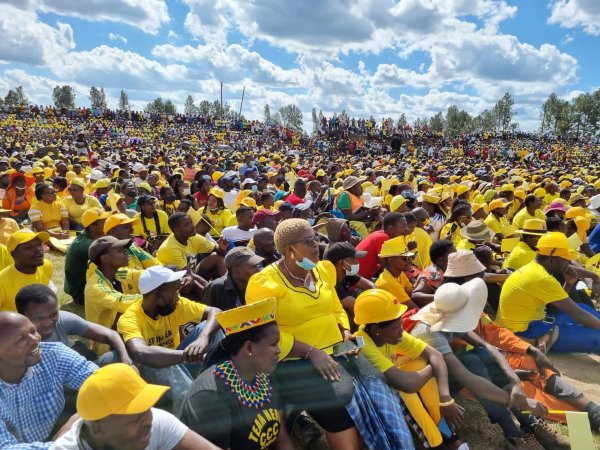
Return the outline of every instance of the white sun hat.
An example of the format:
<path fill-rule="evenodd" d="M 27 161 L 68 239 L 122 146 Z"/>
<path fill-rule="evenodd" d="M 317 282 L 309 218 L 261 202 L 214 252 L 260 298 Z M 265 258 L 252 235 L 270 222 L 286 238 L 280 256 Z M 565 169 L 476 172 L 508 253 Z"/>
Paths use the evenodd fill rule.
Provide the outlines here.
<path fill-rule="evenodd" d="M 482 278 L 476 278 L 462 285 L 447 283 L 440 286 L 435 293 L 433 302 L 427 305 L 413 315 L 412 320 L 417 320 L 425 323 L 430 326 L 430 331 L 457 332 L 472 332 L 476 327 L 487 300 L 487 287 Z"/>

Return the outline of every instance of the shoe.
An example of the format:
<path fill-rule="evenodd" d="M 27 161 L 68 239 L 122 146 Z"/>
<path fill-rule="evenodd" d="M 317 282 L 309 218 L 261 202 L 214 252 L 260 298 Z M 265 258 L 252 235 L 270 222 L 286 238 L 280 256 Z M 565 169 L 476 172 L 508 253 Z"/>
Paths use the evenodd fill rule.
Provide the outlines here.
<path fill-rule="evenodd" d="M 538 442 L 547 450 L 570 450 L 571 448 L 569 440 L 566 436 L 560 435 L 543 420 L 539 420 L 539 422 L 529 427 Z"/>
<path fill-rule="evenodd" d="M 543 446 L 537 441 L 533 434 L 527 432 L 519 438 L 515 437 L 507 438 L 506 445 L 506 450 L 545 450 Z"/>
<path fill-rule="evenodd" d="M 588 413 L 588 417 L 590 424 L 592 430 L 596 432 L 600 431 L 600 405 L 590 401 L 586 408 L 586 412 Z"/>

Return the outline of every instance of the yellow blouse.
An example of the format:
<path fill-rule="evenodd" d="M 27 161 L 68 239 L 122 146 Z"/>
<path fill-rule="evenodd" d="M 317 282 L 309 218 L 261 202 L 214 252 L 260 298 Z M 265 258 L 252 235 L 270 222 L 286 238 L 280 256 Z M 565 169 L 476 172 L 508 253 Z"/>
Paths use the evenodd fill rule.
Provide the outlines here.
<path fill-rule="evenodd" d="M 89 195 L 85 195 L 84 199 L 84 203 L 81 205 L 77 204 L 74 199 L 70 196 L 63 199 L 62 198 L 62 202 L 67 209 L 70 220 L 71 220 L 81 225 L 81 219 L 83 214 L 87 209 L 94 208 L 102 208 L 102 206 L 97 198 Z"/>

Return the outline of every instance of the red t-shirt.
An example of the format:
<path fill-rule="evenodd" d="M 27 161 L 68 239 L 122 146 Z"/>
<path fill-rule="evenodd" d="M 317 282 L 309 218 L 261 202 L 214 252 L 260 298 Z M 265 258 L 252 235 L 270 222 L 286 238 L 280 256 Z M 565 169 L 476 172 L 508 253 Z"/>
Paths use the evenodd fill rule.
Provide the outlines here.
<path fill-rule="evenodd" d="M 200 191 L 198 191 L 193 195 L 197 201 L 199 207 L 202 207 L 206 205 L 208 197 L 208 194 L 205 194 Z"/>
<path fill-rule="evenodd" d="M 359 266 L 359 275 L 365 278 L 370 279 L 374 276 L 380 267 L 378 255 L 380 252 L 384 242 L 391 238 L 385 232 L 380 230 L 372 233 L 368 236 L 356 246 L 356 249 L 360 251 L 367 251 L 367 255 L 363 258 L 358 258 Z"/>
<path fill-rule="evenodd" d="M 306 201 L 305 200 L 294 193 L 291 194 L 284 200 L 289 203 L 293 206 L 295 206 L 301 203 L 303 203 Z"/>

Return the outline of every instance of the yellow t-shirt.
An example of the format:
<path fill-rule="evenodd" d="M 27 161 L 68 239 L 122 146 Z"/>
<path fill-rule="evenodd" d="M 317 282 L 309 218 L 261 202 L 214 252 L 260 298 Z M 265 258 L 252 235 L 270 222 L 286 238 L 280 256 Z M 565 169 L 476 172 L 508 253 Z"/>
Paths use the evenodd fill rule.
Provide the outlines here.
<path fill-rule="evenodd" d="M 83 204 L 79 205 L 74 201 L 72 197 L 65 197 L 62 201 L 68 212 L 69 218 L 76 223 L 81 224 L 81 218 L 83 214 L 87 209 L 94 208 L 101 208 L 103 209 L 99 201 L 96 197 L 89 195 L 85 195 Z"/>
<path fill-rule="evenodd" d="M 546 220 L 545 214 L 539 209 L 535 210 L 534 217 L 528 213 L 526 208 L 523 208 L 514 216 L 512 224 L 515 225 L 520 229 L 522 229 L 525 221 L 531 219 L 535 219 Z"/>
<path fill-rule="evenodd" d="M 196 257 L 196 255 L 210 253 L 215 250 L 215 244 L 209 241 L 204 237 L 200 235 L 195 235 L 188 239 L 187 245 L 180 244 L 172 233 L 161 245 L 157 252 L 157 257 L 161 264 L 166 265 L 173 265 L 180 269 L 188 267 L 190 263 L 190 258 Z"/>
<path fill-rule="evenodd" d="M 516 271 L 508 277 L 502 288 L 496 322 L 500 325 L 514 332 L 519 332 L 527 329 L 531 321 L 540 320 L 545 317 L 547 304 L 567 298 L 568 295 L 557 280 L 551 275 L 535 260 Z"/>
<path fill-rule="evenodd" d="M 210 229 L 210 236 L 214 238 L 218 238 L 225 227 L 228 226 L 229 221 L 233 214 L 229 209 L 222 210 L 217 213 L 212 213 L 209 208 L 206 208 L 205 214 L 210 218 L 213 224 L 213 228 Z"/>
<path fill-rule="evenodd" d="M 316 279 L 314 292 L 302 287 L 292 286 L 276 264 L 271 264 L 250 278 L 246 291 L 246 303 L 249 304 L 269 298 L 277 299 L 276 316 L 281 335 L 280 344 L 281 353 L 280 359 L 286 358 L 290 351 L 295 340 L 300 341 L 332 354 L 334 344 L 341 342 L 343 338 L 338 326 L 349 329 L 348 318 L 335 290 L 336 280 L 336 269 L 330 261 L 320 261 L 312 272 Z"/>
<path fill-rule="evenodd" d="M 522 267 L 534 260 L 536 256 L 536 252 L 530 248 L 527 244 L 523 242 L 519 242 L 511 252 L 504 262 L 503 264 L 503 268 L 510 268 L 514 270 L 520 269 Z"/>
<path fill-rule="evenodd" d="M 36 273 L 32 274 L 26 274 L 17 270 L 13 263 L 0 272 L 0 311 L 12 311 L 16 312 L 15 297 L 19 290 L 24 287 L 36 283 L 49 285 L 53 274 L 53 265 L 48 259 L 44 259 L 43 265 L 37 268 Z"/>
<path fill-rule="evenodd" d="M 502 234 L 502 230 L 506 228 L 509 224 L 508 219 L 504 217 L 497 218 L 493 213 L 489 213 L 484 222 L 495 234 Z"/>
<path fill-rule="evenodd" d="M 471 250 L 471 251 L 477 246 L 468 240 L 467 239 L 463 239 L 456 245 L 456 249 L 459 250 Z"/>
<path fill-rule="evenodd" d="M 369 361 L 373 366 L 383 373 L 395 365 L 399 366 L 419 357 L 427 347 L 427 343 L 405 332 L 403 332 L 401 341 L 397 344 L 388 344 L 378 347 L 368 334 L 364 329 L 362 324 L 356 334 L 363 337 L 365 344 L 361 352 Z"/>
<path fill-rule="evenodd" d="M 432 244 L 432 240 L 430 236 L 426 231 L 419 227 L 416 227 L 411 235 L 408 236 L 407 242 L 413 241 L 417 243 L 416 254 L 414 261 L 413 260 L 414 264 L 422 270 L 432 264 L 431 263 L 429 252 Z"/>
<path fill-rule="evenodd" d="M 174 312 L 166 316 L 159 316 L 156 320 L 146 315 L 143 309 L 141 300 L 132 304 L 122 316 L 118 319 L 117 331 L 122 335 L 124 342 L 137 338 L 144 339 L 149 346 L 158 346 L 171 349 L 177 349 L 180 343 L 185 330 L 189 330 L 199 322 L 203 317 L 206 306 L 200 303 L 194 302 L 182 297 L 180 297 Z"/>
<path fill-rule="evenodd" d="M 19 226 L 16 221 L 10 218 L 0 218 L 0 244 L 6 244 L 11 234 L 19 230 Z"/>
<path fill-rule="evenodd" d="M 442 228 L 440 232 L 440 239 L 444 239 L 449 240 L 456 246 L 461 241 L 465 238 L 460 234 L 461 228 L 457 224 L 453 223 L 446 223 Z"/>
<path fill-rule="evenodd" d="M 159 230 L 157 230 L 156 223 L 154 218 L 142 218 L 141 213 L 138 213 L 133 217 L 139 219 L 139 223 L 134 226 L 134 236 L 139 236 L 145 239 L 152 237 L 156 237 L 159 235 L 167 235 L 171 233 L 171 231 L 168 225 L 168 221 L 169 217 L 165 211 L 157 210 L 156 212 L 158 216 Z M 146 225 L 142 224 L 142 219 Z"/>
<path fill-rule="evenodd" d="M 48 202 L 34 200 L 29 211 L 28 215 L 31 222 L 41 221 L 45 229 L 49 230 L 61 227 L 61 219 L 69 217 L 67 209 L 61 201 L 55 201 L 49 204 Z"/>
<path fill-rule="evenodd" d="M 394 277 L 392 273 L 385 269 L 376 280 L 375 285 L 380 288 L 385 290 L 393 295 L 402 303 L 407 302 L 410 298 L 410 294 L 412 291 L 413 287 L 405 274 L 402 272 L 398 278 Z"/>
<path fill-rule="evenodd" d="M 10 253 L 7 248 L 4 244 L 0 244 L 0 271 L 13 264 L 15 262 L 14 261 Z"/>

